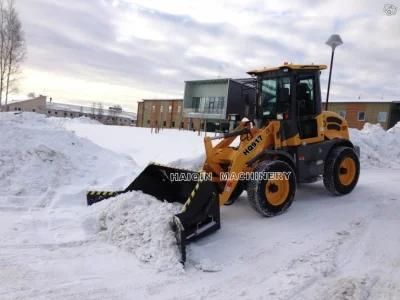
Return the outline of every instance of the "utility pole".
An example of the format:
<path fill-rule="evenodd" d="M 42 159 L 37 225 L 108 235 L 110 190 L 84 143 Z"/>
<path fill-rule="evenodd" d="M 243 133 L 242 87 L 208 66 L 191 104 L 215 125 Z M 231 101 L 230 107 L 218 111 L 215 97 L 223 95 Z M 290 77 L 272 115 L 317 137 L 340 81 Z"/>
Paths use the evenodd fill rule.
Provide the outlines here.
<path fill-rule="evenodd" d="M 343 44 L 343 42 L 339 34 L 332 34 L 326 43 L 327 45 L 331 46 L 332 50 L 331 55 L 330 67 L 328 83 L 326 100 L 325 107 L 326 112 L 328 109 L 328 105 L 330 89 L 331 79 L 333 64 L 335 48 Z"/>

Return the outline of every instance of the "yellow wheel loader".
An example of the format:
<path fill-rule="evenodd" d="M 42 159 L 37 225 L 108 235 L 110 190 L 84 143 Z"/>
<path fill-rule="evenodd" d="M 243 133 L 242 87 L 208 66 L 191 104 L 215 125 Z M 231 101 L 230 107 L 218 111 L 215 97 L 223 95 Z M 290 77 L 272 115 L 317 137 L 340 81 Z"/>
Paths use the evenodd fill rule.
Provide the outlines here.
<path fill-rule="evenodd" d="M 215 231 L 220 228 L 220 206 L 231 204 L 245 189 L 252 207 L 263 216 L 269 217 L 278 215 L 286 211 L 292 204 L 298 183 L 310 183 L 322 178 L 326 189 L 334 195 L 343 195 L 351 192 L 358 181 L 360 169 L 359 156 L 359 148 L 350 142 L 347 121 L 334 112 L 322 111 L 321 106 L 320 76 L 321 70 L 326 69 L 326 65 L 303 65 L 285 64 L 275 68 L 255 70 L 247 73 L 256 77 L 257 87 L 256 105 L 252 108 L 254 117 L 254 123 L 244 117 L 235 130 L 221 136 L 204 138 L 206 158 L 201 172 L 179 169 L 150 163 L 135 180 L 123 191 L 111 192 L 91 191 L 87 193 L 87 201 L 89 205 L 125 192 L 136 190 L 153 196 L 162 201 L 183 203 L 182 211 L 173 217 L 171 224 L 176 234 L 177 242 L 182 254 L 182 263 L 186 258 L 185 246 L 190 242 Z"/>

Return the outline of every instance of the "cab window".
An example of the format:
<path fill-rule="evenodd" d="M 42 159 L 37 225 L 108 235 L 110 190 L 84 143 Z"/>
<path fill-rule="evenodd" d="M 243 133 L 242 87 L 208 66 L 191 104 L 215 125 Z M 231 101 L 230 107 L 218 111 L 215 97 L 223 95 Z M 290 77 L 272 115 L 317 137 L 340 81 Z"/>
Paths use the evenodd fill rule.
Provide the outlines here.
<path fill-rule="evenodd" d="M 305 116 L 314 115 L 316 112 L 316 106 L 314 88 L 314 77 L 308 77 L 306 78 L 301 78 L 297 80 L 296 89 L 296 100 L 298 111 L 300 117 Z"/>
<path fill-rule="evenodd" d="M 281 112 L 283 106 L 284 108 L 286 104 L 289 110 L 289 102 L 291 93 L 290 88 L 290 77 L 282 77 L 280 78 L 274 78 L 266 79 L 262 80 L 261 89 L 261 100 L 260 98 L 261 105 L 261 109 L 262 117 L 268 119 L 276 119 L 277 112 Z"/>

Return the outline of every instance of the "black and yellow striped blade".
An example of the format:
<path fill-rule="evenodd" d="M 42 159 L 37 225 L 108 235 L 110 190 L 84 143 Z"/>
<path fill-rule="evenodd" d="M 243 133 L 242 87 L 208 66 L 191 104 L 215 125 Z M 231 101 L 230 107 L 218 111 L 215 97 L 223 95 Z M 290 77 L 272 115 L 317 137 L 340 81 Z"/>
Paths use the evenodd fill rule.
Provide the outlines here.
<path fill-rule="evenodd" d="M 123 191 L 88 191 L 86 195 L 87 201 L 87 205 L 91 205 L 98 202 L 102 201 L 102 200 L 117 196 L 119 194 L 123 193 Z"/>

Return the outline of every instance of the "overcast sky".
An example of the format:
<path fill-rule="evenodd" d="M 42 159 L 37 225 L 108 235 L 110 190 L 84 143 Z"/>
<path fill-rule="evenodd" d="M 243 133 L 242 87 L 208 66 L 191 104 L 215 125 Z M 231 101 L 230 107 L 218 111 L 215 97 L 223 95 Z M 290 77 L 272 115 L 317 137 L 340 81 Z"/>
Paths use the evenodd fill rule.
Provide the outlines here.
<path fill-rule="evenodd" d="M 117 0 L 17 0 L 17 6 L 23 26 L 27 43 L 27 58 L 23 66 L 20 83 L 20 95 L 34 92 L 52 96 L 54 100 L 118 103 L 136 111 L 136 101 L 143 98 L 166 97 L 183 97 L 184 80 L 224 77 L 242 78 L 247 76 L 246 71 L 259 67 L 280 65 L 285 61 L 296 63 L 316 63 L 329 64 L 330 48 L 324 44 L 331 33 L 339 33 L 345 43 L 336 51 L 333 75 L 332 98 L 371 97 L 400 99 L 400 0 L 340 1 L 273 1 L 236 0 L 230 1 L 200 0 L 147 0 L 139 1 Z M 383 10 L 385 2 L 398 6 L 397 15 L 387 16 Z M 323 93 L 325 93 L 328 71 L 323 72 Z"/>

